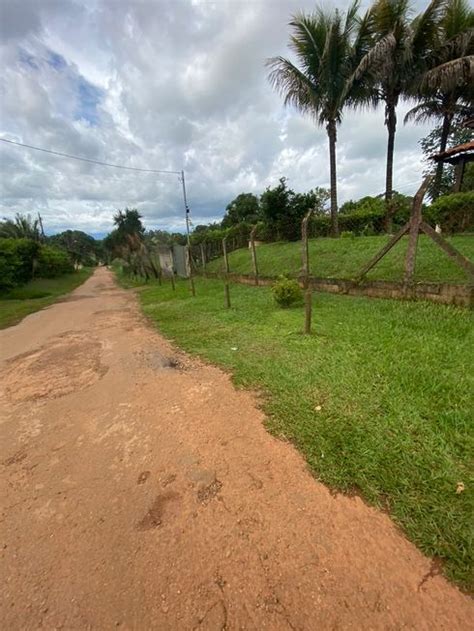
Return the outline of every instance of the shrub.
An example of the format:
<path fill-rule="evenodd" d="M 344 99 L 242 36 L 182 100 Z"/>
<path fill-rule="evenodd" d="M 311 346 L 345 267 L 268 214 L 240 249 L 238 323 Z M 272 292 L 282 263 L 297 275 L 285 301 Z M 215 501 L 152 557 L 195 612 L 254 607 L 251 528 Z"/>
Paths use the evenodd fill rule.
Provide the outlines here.
<path fill-rule="evenodd" d="M 35 262 L 40 247 L 38 243 L 29 239 L 0 238 L 0 291 L 4 292 L 24 283 L 32 278 Z"/>
<path fill-rule="evenodd" d="M 302 301 L 302 291 L 297 281 L 293 279 L 290 279 L 282 276 L 272 285 L 272 292 L 275 302 L 281 307 L 285 308 Z"/>
<path fill-rule="evenodd" d="M 45 278 L 53 278 L 64 274 L 73 272 L 74 268 L 68 254 L 63 250 L 52 246 L 42 245 L 39 254 L 36 275 Z"/>
<path fill-rule="evenodd" d="M 343 238 L 353 238 L 355 237 L 354 232 L 350 231 L 343 231 L 340 233 L 340 237 Z"/>
<path fill-rule="evenodd" d="M 474 191 L 454 193 L 440 197 L 428 207 L 426 217 L 430 222 L 440 224 L 442 229 L 447 232 L 461 232 L 474 230 Z"/>
<path fill-rule="evenodd" d="M 255 239 L 259 241 L 267 242 L 271 242 L 274 238 L 274 233 L 271 227 L 266 223 L 262 221 L 257 222 L 257 227 L 255 235 Z"/>

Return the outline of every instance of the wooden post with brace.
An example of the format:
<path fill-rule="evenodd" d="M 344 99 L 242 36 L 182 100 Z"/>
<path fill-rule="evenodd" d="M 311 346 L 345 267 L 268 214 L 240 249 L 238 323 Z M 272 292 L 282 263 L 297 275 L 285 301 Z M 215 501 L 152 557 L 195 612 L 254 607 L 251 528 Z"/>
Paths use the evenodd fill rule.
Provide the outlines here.
<path fill-rule="evenodd" d="M 304 293 L 305 315 L 304 334 L 311 334 L 312 306 L 312 295 L 310 279 L 309 247 L 308 238 L 308 222 L 314 209 L 310 209 L 305 215 L 302 221 L 301 227 L 302 231 L 302 261 L 303 283 Z"/>

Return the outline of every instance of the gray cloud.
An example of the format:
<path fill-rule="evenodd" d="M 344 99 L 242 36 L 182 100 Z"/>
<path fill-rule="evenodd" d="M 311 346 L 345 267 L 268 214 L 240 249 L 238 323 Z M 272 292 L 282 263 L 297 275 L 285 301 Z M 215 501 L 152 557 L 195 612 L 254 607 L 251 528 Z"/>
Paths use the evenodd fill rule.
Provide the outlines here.
<path fill-rule="evenodd" d="M 161 2 L 98 0 L 28 2 L 4 1 L 1 5 L 2 40 L 0 54 L 4 71 L 0 79 L 1 135 L 22 142 L 105 161 L 146 168 L 186 170 L 194 224 L 220 218 L 228 202 L 241 191 L 261 192 L 284 174 L 296 191 L 329 184 L 326 131 L 292 109 L 284 109 L 280 97 L 271 90 L 266 77 L 265 58 L 277 54 L 287 54 L 288 24 L 292 11 L 315 8 L 312 0 L 240 2 L 233 1 L 167 0 Z M 184 224 L 179 184 L 176 177 L 122 172 L 0 144 L 2 215 L 10 216 L 17 212 L 41 212 L 50 231 L 76 227 L 93 232 L 108 231 L 115 208 L 135 205 L 143 212 L 147 226 L 182 229 Z M 386 132 L 381 109 L 376 112 L 346 113 L 338 135 L 339 201 L 384 190 Z M 395 169 L 395 187 L 411 193 L 416 187 L 422 168 L 417 142 L 428 128 L 403 128 L 401 107 Z M 342 0 L 337 5 L 344 9 L 348 2 Z"/>

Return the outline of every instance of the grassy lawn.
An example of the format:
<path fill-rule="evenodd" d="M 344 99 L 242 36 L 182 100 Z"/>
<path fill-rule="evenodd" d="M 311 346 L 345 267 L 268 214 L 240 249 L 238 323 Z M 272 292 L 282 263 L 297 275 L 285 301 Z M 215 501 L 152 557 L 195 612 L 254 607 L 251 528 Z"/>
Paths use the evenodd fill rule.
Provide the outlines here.
<path fill-rule="evenodd" d="M 354 278 L 362 267 L 387 241 L 387 236 L 378 236 L 334 239 L 326 238 L 312 239 L 309 244 L 311 272 L 313 276 L 346 279 Z M 420 236 L 415 275 L 415 281 L 449 282 L 462 283 L 466 282 L 466 274 L 453 262 L 425 235 Z M 285 273 L 296 274 L 301 268 L 301 242 L 288 243 L 263 244 L 257 248 L 259 271 L 263 276 L 277 276 Z M 388 280 L 402 280 L 405 254 L 409 237 L 404 237 L 372 271 L 367 275 L 367 279 Z M 251 255 L 249 249 L 241 249 L 229 254 L 230 271 L 244 274 L 252 272 Z M 459 251 L 470 259 L 474 259 L 474 236 L 466 235 L 458 235 L 448 239 Z M 208 264 L 208 271 L 223 271 L 223 259 L 216 259 Z"/>
<path fill-rule="evenodd" d="M 468 311 L 418 302 L 401 302 L 315 293 L 313 311 L 314 335 L 302 336 L 303 316 L 302 308 L 279 309 L 274 306 L 269 288 L 231 284 L 232 309 L 224 310 L 222 281 L 196 279 L 196 299 L 190 296 L 188 283 L 178 280 L 176 293 L 168 284 L 143 286 L 139 294 L 144 312 L 157 324 L 161 332 L 188 351 L 230 370 L 237 385 L 261 390 L 270 432 L 292 441 L 302 451 L 316 477 L 336 490 L 359 493 L 369 502 L 388 510 L 393 519 L 426 554 L 443 560 L 446 574 L 463 587 L 472 587 L 474 483 L 473 471 L 474 439 L 471 414 L 474 407 L 472 316 Z M 462 482 L 466 490 L 456 494 L 457 483 Z"/>
<path fill-rule="evenodd" d="M 84 268 L 74 273 L 51 279 L 36 278 L 23 286 L 15 289 L 7 294 L 0 295 L 0 329 L 16 324 L 23 319 L 26 315 L 39 310 L 53 303 L 61 296 L 71 291 L 83 283 L 93 272 L 93 268 Z"/>

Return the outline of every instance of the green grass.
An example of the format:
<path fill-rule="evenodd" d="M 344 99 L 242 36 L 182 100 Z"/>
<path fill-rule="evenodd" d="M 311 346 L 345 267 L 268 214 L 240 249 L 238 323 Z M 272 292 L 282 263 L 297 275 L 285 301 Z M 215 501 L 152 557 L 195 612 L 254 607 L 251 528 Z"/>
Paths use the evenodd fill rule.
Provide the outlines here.
<path fill-rule="evenodd" d="M 92 273 L 93 268 L 84 268 L 79 271 L 56 278 L 48 279 L 39 278 L 33 280 L 26 284 L 0 296 L 0 329 L 16 324 L 29 314 L 39 310 L 53 303 L 61 296 L 71 291 L 83 283 Z"/>
<path fill-rule="evenodd" d="M 387 242 L 388 236 L 374 236 L 370 237 L 342 238 L 338 239 L 323 238 L 312 239 L 309 243 L 311 274 L 316 277 L 347 279 L 354 278 L 363 266 Z M 466 283 L 467 278 L 463 270 L 450 259 L 426 235 L 420 235 L 415 274 L 415 281 Z M 287 273 L 296 274 L 301 270 L 301 242 L 261 244 L 257 249 L 259 272 L 264 276 L 276 276 Z M 402 279 L 405 254 L 408 240 L 405 236 L 367 276 L 368 279 L 397 281 Z M 253 273 L 250 250 L 241 249 L 230 253 L 229 260 L 231 271 L 242 274 Z M 459 251 L 470 259 L 474 259 L 474 235 L 457 235 L 448 239 Z M 223 259 L 217 259 L 208 263 L 207 270 L 217 272 L 223 270 Z"/>
<path fill-rule="evenodd" d="M 143 310 L 165 335 L 186 350 L 231 371 L 236 385 L 262 391 L 269 431 L 293 442 L 303 453 L 316 477 L 331 487 L 345 492 L 359 492 L 367 502 L 388 510 L 393 519 L 426 554 L 442 559 L 447 576 L 466 588 L 472 587 L 474 490 L 472 412 L 474 406 L 472 314 L 464 310 L 418 302 L 402 302 L 325 294 L 314 294 L 313 316 L 314 334 L 302 336 L 303 313 L 301 308 L 279 309 L 274 306 L 269 288 L 231 284 L 232 309 L 224 310 L 222 281 L 196 279 L 196 298 L 191 298 L 187 282 L 178 281 L 175 293 L 167 282 L 161 287 L 151 284 L 139 292 Z M 465 492 L 456 495 L 456 483 L 464 482 Z"/>

